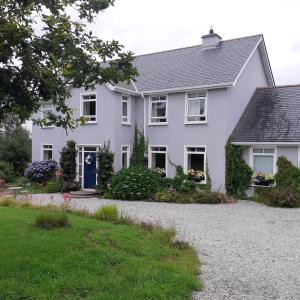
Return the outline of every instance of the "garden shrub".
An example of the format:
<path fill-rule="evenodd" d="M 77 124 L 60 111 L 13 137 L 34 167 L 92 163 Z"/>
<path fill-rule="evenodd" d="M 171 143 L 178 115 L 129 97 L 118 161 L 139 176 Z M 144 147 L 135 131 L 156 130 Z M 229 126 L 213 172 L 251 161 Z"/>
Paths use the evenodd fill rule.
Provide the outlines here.
<path fill-rule="evenodd" d="M 7 182 L 11 182 L 13 179 L 14 175 L 12 166 L 8 163 L 4 161 L 0 161 L 0 179 L 2 179 L 6 181 Z"/>
<path fill-rule="evenodd" d="M 268 205 L 278 207 L 285 207 L 289 208 L 298 207 L 300 206 L 300 193 L 291 188 L 287 187 L 286 188 L 280 187 L 275 187 L 270 190 L 270 192 L 265 195 L 265 198 Z"/>
<path fill-rule="evenodd" d="M 118 172 L 112 179 L 111 190 L 112 194 L 115 199 L 134 200 L 147 200 L 156 193 L 159 189 L 160 177 L 151 170 L 146 167 L 142 166 L 135 166 L 128 169 L 124 169 Z"/>
<path fill-rule="evenodd" d="M 61 191 L 62 189 L 62 183 L 61 179 L 57 178 L 56 178 L 54 179 L 53 179 L 47 182 L 47 186 L 46 184 L 45 189 L 46 193 L 57 193 Z"/>
<path fill-rule="evenodd" d="M 65 227 L 70 225 L 68 217 L 66 214 L 56 213 L 58 214 L 43 214 L 38 216 L 35 220 L 35 221 L 34 225 L 39 228 L 45 229 L 49 229 L 56 228 Z"/>
<path fill-rule="evenodd" d="M 57 162 L 53 160 L 48 160 L 50 161 L 36 161 L 29 165 L 27 169 L 25 171 L 24 176 L 28 178 L 31 182 L 39 183 L 43 183 L 44 184 L 48 181 L 54 178 L 55 172 L 58 168 Z"/>
<path fill-rule="evenodd" d="M 113 194 L 112 196 L 111 192 L 108 191 L 104 193 L 101 197 L 103 199 L 113 199 Z"/>
<path fill-rule="evenodd" d="M 285 157 L 282 156 L 277 159 L 277 164 L 278 170 L 275 176 L 275 180 L 277 188 L 289 188 L 297 190 L 300 188 L 300 169 L 295 166 Z"/>
<path fill-rule="evenodd" d="M 105 221 L 109 222 L 118 223 L 119 217 L 120 217 L 119 214 L 117 207 L 114 205 L 105 205 L 100 208 L 94 213 L 94 217 L 98 220 Z"/>
<path fill-rule="evenodd" d="M 77 181 L 70 182 L 64 181 L 62 185 L 62 192 L 65 192 L 76 191 L 80 190 L 81 186 L 81 184 Z"/>
<path fill-rule="evenodd" d="M 227 193 L 231 196 L 238 198 L 246 198 L 246 189 L 250 186 L 252 178 L 253 172 L 251 168 L 245 162 L 242 157 L 245 146 L 240 146 L 234 145 L 228 142 L 225 147 L 226 162 L 225 183 Z"/>
<path fill-rule="evenodd" d="M 59 153 L 61 154 L 60 161 L 60 166 L 62 170 L 63 174 L 64 181 L 70 182 L 71 183 L 75 180 L 77 171 L 77 167 L 76 158 L 77 157 L 76 142 L 71 140 L 67 142 L 67 146 L 63 148 L 61 152 Z"/>
<path fill-rule="evenodd" d="M 110 182 L 112 177 L 114 173 L 113 166 L 114 159 L 114 155 L 110 150 L 110 144 L 108 143 L 107 147 L 104 143 L 104 146 L 100 148 L 99 152 L 97 154 L 98 165 L 97 174 L 97 178 L 98 188 L 101 194 L 102 194 L 108 191 Z"/>
<path fill-rule="evenodd" d="M 175 202 L 175 198 L 176 192 L 172 190 L 162 190 L 154 194 L 154 200 L 157 202 Z"/>
<path fill-rule="evenodd" d="M 148 164 L 147 157 L 146 158 L 147 150 L 147 143 L 146 143 L 144 134 L 138 130 L 137 125 L 135 125 L 135 132 L 133 146 L 132 154 L 130 160 L 130 167 L 139 166 L 145 166 L 145 168 Z"/>

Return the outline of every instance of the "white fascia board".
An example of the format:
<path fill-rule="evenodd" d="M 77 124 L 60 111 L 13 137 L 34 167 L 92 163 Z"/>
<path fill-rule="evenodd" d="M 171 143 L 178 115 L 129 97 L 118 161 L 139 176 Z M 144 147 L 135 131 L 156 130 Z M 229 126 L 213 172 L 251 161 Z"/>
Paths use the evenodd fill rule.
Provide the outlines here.
<path fill-rule="evenodd" d="M 234 145 L 243 145 L 248 146 L 248 145 L 252 146 L 257 145 L 281 145 L 286 146 L 290 145 L 291 146 L 295 146 L 300 145 L 300 141 L 298 142 L 230 142 Z"/>

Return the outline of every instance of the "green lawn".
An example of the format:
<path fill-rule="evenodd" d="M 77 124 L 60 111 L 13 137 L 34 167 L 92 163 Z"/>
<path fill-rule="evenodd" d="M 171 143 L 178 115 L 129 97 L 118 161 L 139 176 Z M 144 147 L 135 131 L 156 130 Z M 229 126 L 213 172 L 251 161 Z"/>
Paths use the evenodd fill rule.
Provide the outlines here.
<path fill-rule="evenodd" d="M 48 230 L 35 228 L 32 224 L 38 215 L 47 213 L 38 210 L 6 207 L 0 207 L 0 299 L 100 299 L 189 299 L 192 291 L 200 288 L 196 275 L 198 264 L 197 256 L 192 248 L 178 249 L 173 247 L 169 241 L 170 233 L 160 230 L 155 230 L 150 233 L 132 225 L 116 225 L 78 216 L 68 215 L 72 226 L 64 228 Z"/>

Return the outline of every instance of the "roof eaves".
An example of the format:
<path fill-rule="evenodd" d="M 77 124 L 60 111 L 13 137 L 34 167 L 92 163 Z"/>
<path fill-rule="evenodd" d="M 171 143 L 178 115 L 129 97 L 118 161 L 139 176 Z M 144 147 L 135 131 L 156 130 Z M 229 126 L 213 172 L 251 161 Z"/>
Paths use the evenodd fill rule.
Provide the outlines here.
<path fill-rule="evenodd" d="M 218 89 L 227 88 L 233 86 L 233 82 L 226 82 L 224 83 L 212 84 L 208 85 L 192 86 L 182 87 L 165 89 L 157 90 L 152 90 L 142 91 L 143 94 L 147 95 L 151 94 L 166 93 L 170 93 L 170 92 L 174 93 L 188 91 L 195 90 L 199 90 Z"/>

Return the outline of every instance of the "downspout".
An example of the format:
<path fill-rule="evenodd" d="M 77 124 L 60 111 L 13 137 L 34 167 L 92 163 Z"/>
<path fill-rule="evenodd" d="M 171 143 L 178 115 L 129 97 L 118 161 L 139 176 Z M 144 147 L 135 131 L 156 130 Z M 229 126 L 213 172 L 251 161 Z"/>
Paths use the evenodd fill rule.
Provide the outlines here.
<path fill-rule="evenodd" d="M 145 140 L 147 140 L 147 131 L 146 116 L 146 99 L 143 92 L 142 91 L 141 96 L 144 101 L 144 110 L 143 119 L 144 123 L 143 125 Z"/>

